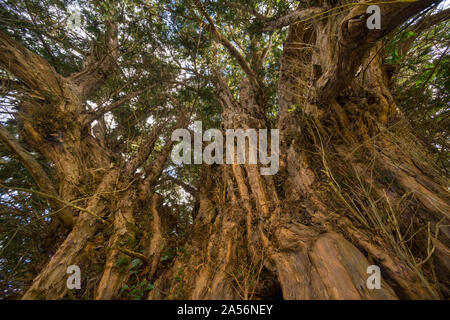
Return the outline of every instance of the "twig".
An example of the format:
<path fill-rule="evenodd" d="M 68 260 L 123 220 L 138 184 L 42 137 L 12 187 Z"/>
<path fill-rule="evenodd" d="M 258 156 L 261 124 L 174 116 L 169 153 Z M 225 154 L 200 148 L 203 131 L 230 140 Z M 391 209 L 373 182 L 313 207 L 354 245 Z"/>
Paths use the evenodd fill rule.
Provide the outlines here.
<path fill-rule="evenodd" d="M 17 187 L 6 186 L 0 183 L 0 187 L 20 191 L 36 194 L 60 202 L 66 206 L 68 206 L 72 207 L 77 210 L 85 212 L 91 215 L 100 221 L 104 224 L 109 224 L 109 222 L 108 222 L 88 209 L 77 206 L 71 203 L 61 199 L 59 197 L 35 190 Z"/>

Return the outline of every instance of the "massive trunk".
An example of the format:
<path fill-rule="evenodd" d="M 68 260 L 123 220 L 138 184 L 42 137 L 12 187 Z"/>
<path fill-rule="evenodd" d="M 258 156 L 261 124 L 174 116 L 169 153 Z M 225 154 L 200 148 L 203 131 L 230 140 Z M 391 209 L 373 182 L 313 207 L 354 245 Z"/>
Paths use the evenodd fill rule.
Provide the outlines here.
<path fill-rule="evenodd" d="M 401 298 L 424 299 L 448 296 L 447 280 L 448 243 L 448 228 L 442 227 L 450 209 L 446 181 L 440 181 L 420 143 L 415 139 L 397 108 L 389 87 L 389 77 L 383 64 L 383 45 L 361 43 L 361 32 L 352 38 L 342 32 L 358 30 L 344 12 L 306 26 L 301 24 L 291 26 L 282 57 L 278 91 L 280 142 L 280 171 L 273 176 L 261 176 L 258 165 L 230 165 L 205 167 L 199 195 L 199 207 L 188 239 L 187 254 L 177 258 L 170 269 L 158 279 L 150 298 L 224 299 L 278 298 L 291 299 L 394 299 Z M 237 102 L 224 81 L 219 78 L 216 82 L 217 95 L 222 107 L 223 129 L 266 128 L 265 108 L 257 88 L 252 88 L 249 80 L 244 82 Z M 368 266 L 376 264 L 382 269 L 382 289 L 370 290 L 366 284 Z M 339 42 L 341 36 L 349 43 Z"/>

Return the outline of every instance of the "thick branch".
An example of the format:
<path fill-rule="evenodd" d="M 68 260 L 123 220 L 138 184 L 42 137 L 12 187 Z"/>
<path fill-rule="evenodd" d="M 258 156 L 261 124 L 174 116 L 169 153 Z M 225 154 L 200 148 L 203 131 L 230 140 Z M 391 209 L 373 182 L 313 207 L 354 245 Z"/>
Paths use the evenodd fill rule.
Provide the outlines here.
<path fill-rule="evenodd" d="M 29 172 L 41 190 L 50 194 L 56 195 L 55 189 L 51 181 L 45 172 L 39 164 L 19 143 L 9 132 L 4 126 L 0 126 L 0 139 L 4 144 L 21 162 Z"/>
<path fill-rule="evenodd" d="M 237 107 L 237 105 L 236 107 L 237 102 L 232 93 L 228 85 L 221 75 L 218 71 L 214 69 L 213 71 L 215 76 L 214 81 L 216 94 L 217 94 L 218 99 L 217 99 L 222 106 L 224 110 L 228 108 L 229 110 L 232 105 L 231 109 L 233 109 Z"/>
<path fill-rule="evenodd" d="M 212 36 L 228 50 L 232 57 L 236 59 L 237 62 L 250 80 L 250 82 L 255 89 L 260 87 L 256 74 L 253 69 L 252 69 L 244 58 L 239 52 L 220 31 L 216 28 L 212 19 L 203 7 L 199 1 L 196 1 L 196 6 L 205 17 L 208 22 L 208 28 Z"/>
<path fill-rule="evenodd" d="M 166 123 L 162 123 L 156 126 L 155 126 L 151 133 L 147 137 L 145 141 L 142 144 L 136 156 L 129 162 L 128 161 L 126 172 L 130 175 L 134 173 L 136 169 L 142 165 L 148 158 L 152 152 L 154 148 L 155 144 L 158 139 L 159 134 L 166 125 Z"/>
<path fill-rule="evenodd" d="M 170 139 L 164 146 L 161 151 L 160 155 L 156 159 L 146 171 L 147 175 L 146 179 L 146 183 L 150 186 L 154 184 L 161 174 L 164 168 L 164 166 L 169 155 L 172 150 L 172 147 L 175 142 Z M 175 126 L 174 130 L 180 128 L 184 128 L 187 126 L 190 116 L 187 112 L 180 115 Z"/>
<path fill-rule="evenodd" d="M 14 75 L 18 78 L 31 89 L 36 91 L 43 99 L 46 97 L 63 96 L 60 83 L 61 78 L 54 69 L 48 62 L 19 43 L 11 38 L 6 34 L 0 31 L 0 66 Z"/>
<path fill-rule="evenodd" d="M 104 83 L 116 63 L 118 55 L 118 41 L 117 32 L 118 28 L 117 25 L 109 21 L 106 24 L 106 31 L 103 36 L 104 38 L 101 46 L 102 50 L 100 54 L 96 54 L 95 49 L 91 51 L 91 55 L 87 57 L 83 70 L 70 76 L 70 80 L 81 88 L 83 98 L 86 99 L 98 90 Z"/>
<path fill-rule="evenodd" d="M 434 3 L 440 2 L 436 0 L 419 0 L 415 2 L 402 2 L 394 1 L 391 3 L 382 3 L 378 4 L 381 12 L 381 29 L 368 29 L 366 23 L 368 16 L 366 13 L 366 8 L 370 3 L 361 4 L 352 9 L 340 25 L 337 44 L 335 50 L 334 63 L 330 65 L 323 75 L 319 78 L 316 84 L 318 101 L 322 103 L 327 103 L 334 97 L 344 88 L 345 88 L 353 77 L 363 58 L 369 50 L 375 46 L 376 42 L 385 36 L 402 23 L 414 15 L 418 13 Z"/>
<path fill-rule="evenodd" d="M 21 162 L 28 171 L 33 178 L 40 189 L 45 193 L 57 198 L 58 196 L 55 188 L 46 173 L 39 164 L 19 143 L 8 131 L 4 126 L 0 126 L 0 139 L 4 144 Z M 64 224 L 68 225 L 72 225 L 72 216 L 67 210 L 63 210 L 58 216 L 60 217 Z M 60 205 L 53 203 L 52 204 L 55 210 L 60 209 Z"/>

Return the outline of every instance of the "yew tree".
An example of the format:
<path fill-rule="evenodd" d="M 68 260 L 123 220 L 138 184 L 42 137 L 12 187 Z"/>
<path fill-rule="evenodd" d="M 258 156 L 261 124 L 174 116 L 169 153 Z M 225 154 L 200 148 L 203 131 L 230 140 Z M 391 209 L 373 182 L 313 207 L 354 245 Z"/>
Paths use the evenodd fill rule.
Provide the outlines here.
<path fill-rule="evenodd" d="M 0 191 L 0 289 L 5 298 L 40 299 L 438 299 L 449 297 L 450 236 L 448 227 L 450 207 L 448 179 L 448 10 L 438 0 L 386 1 L 178 0 L 68 1 L 4 0 L 0 5 L 1 146 Z M 261 175 L 262 164 L 176 164 L 170 157 L 175 142 L 170 137 L 175 128 L 193 129 L 193 121 L 202 121 L 203 129 L 279 129 L 279 170 L 273 175 Z M 67 267 L 79 265 L 82 277 L 81 289 L 67 289 Z M 380 289 L 372 290 L 366 284 L 368 266 L 380 266 L 382 279 Z M 380 10 L 380 28 L 369 28 L 367 7 L 376 4 Z"/>

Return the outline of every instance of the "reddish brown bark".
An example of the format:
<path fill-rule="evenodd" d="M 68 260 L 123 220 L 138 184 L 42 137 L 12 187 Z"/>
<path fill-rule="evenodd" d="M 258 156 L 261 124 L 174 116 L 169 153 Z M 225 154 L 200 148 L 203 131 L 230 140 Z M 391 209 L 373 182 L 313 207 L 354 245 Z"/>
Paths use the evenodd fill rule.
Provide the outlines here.
<path fill-rule="evenodd" d="M 430 223 L 434 226 L 447 217 L 449 196 L 423 168 L 414 167 L 412 155 L 401 151 L 412 147 L 406 138 L 395 139 L 394 123 L 400 124 L 402 117 L 390 92 L 389 79 L 384 69 L 381 45 L 375 42 L 410 15 L 429 5 L 424 2 L 406 7 L 402 4 L 383 7 L 390 20 L 381 31 L 367 31 L 364 20 L 350 28 L 349 22 L 366 8 L 361 6 L 346 14 L 331 15 L 314 23 L 291 26 L 282 57 L 278 93 L 280 113 L 278 127 L 281 131 L 280 170 L 275 176 L 260 176 L 257 165 L 228 165 L 222 168 L 213 167 L 204 169 L 211 184 L 200 188 L 200 205 L 189 237 L 188 250 L 191 256 L 177 258 L 170 270 L 159 278 L 149 298 L 228 299 L 272 298 L 297 299 L 392 299 L 401 298 L 424 299 L 441 297 L 442 288 L 435 285 L 426 270 L 419 271 L 417 261 L 412 261 L 404 254 L 401 242 L 396 242 L 386 233 L 358 222 L 358 214 L 367 209 L 346 201 L 346 192 L 351 194 L 353 186 L 338 184 L 351 172 L 357 172 L 353 179 L 378 194 L 379 209 L 385 216 L 391 206 L 397 206 L 406 193 L 415 195 L 407 213 L 391 223 L 405 224 L 417 212 L 422 212 L 421 223 Z M 253 81 L 244 81 L 238 100 L 234 99 L 225 82 L 219 78 L 216 82 L 217 96 L 222 106 L 223 129 L 265 128 L 264 109 Z M 368 290 L 366 269 L 371 263 L 382 267 L 384 278 L 381 290 Z M 394 191 L 388 184 L 380 184 L 384 170 L 388 170 L 400 187 Z M 440 244 L 447 248 L 449 239 L 441 231 Z M 379 172 L 367 165 L 367 159 L 374 159 Z M 224 43 L 222 37 L 213 33 L 219 42 Z M 441 276 L 449 272 L 443 268 Z M 404 128 L 407 137 L 412 134 Z"/>
<path fill-rule="evenodd" d="M 434 1 L 423 1 L 410 3 L 382 4 L 383 20 L 387 22 L 380 31 L 367 31 L 364 20 L 354 21 L 365 9 L 365 5 L 357 6 L 349 12 L 318 18 L 311 24 L 292 24 L 307 13 L 299 11 L 270 23 L 265 30 L 291 24 L 283 52 L 278 87 L 279 116 L 276 128 L 281 130 L 280 169 L 275 176 L 261 176 L 258 165 L 243 164 L 203 166 L 201 184 L 197 187 L 198 205 L 185 247 L 185 254 L 179 255 L 168 269 L 162 269 L 160 263 L 168 233 L 160 196 L 155 191 L 155 184 L 163 169 L 172 146 L 169 141 L 150 165 L 142 166 L 152 152 L 162 126 L 158 127 L 147 137 L 134 158 L 126 164 L 113 164 L 110 158 L 111 150 L 89 133 L 86 122 L 99 115 L 83 113 L 83 101 L 101 86 L 117 58 L 116 27 L 108 24 L 104 42 L 107 49 L 102 57 L 91 57 L 83 71 L 68 78 L 59 76 L 49 64 L 0 32 L 0 58 L 3 66 L 27 85 L 29 91 L 18 115 L 23 122 L 20 135 L 53 164 L 60 184 L 52 189 L 43 173 L 2 128 L 1 138 L 30 171 L 41 189 L 68 202 L 80 200 L 77 206 L 68 206 L 72 230 L 24 295 L 24 299 L 59 299 L 67 296 L 66 271 L 70 264 L 87 265 L 86 248 L 103 228 L 110 228 L 112 234 L 105 241 L 105 266 L 95 290 L 95 299 L 115 299 L 129 275 L 115 267 L 122 253 L 141 257 L 146 266 L 147 276 L 156 282 L 149 298 L 228 299 L 275 298 L 294 299 L 355 299 L 440 298 L 448 295 L 445 276 L 434 281 L 429 265 L 431 255 L 436 258 L 437 277 L 448 274 L 449 230 L 440 226 L 448 223 L 449 202 L 448 191 L 443 188 L 424 162 L 418 163 L 422 155 L 420 143 L 411 143 L 414 137 L 405 126 L 398 132 L 402 118 L 390 91 L 389 78 L 384 68 L 381 39 L 401 23 Z M 266 128 L 268 123 L 262 77 L 252 68 L 262 64 L 263 53 L 250 65 L 216 27 L 204 9 L 198 4 L 198 9 L 205 15 L 211 36 L 228 50 L 246 75 L 237 100 L 217 69 L 215 79 L 216 97 L 222 108 L 222 129 Z M 425 253 L 419 252 L 420 261 L 412 260 L 402 235 L 402 228 L 410 223 L 428 225 L 437 232 L 428 234 L 432 248 Z M 135 219 L 144 207 L 152 216 L 146 253 L 137 253 L 122 247 L 124 238 L 135 235 Z M 366 268 L 372 264 L 378 264 L 383 270 L 382 289 L 368 290 Z M 392 213 L 403 204 L 406 196 L 410 199 L 402 214 Z M 182 115 L 177 126 L 184 127 L 189 119 Z M 28 73 L 32 65 L 36 72 Z M 144 174 L 135 173 L 140 167 Z"/>

